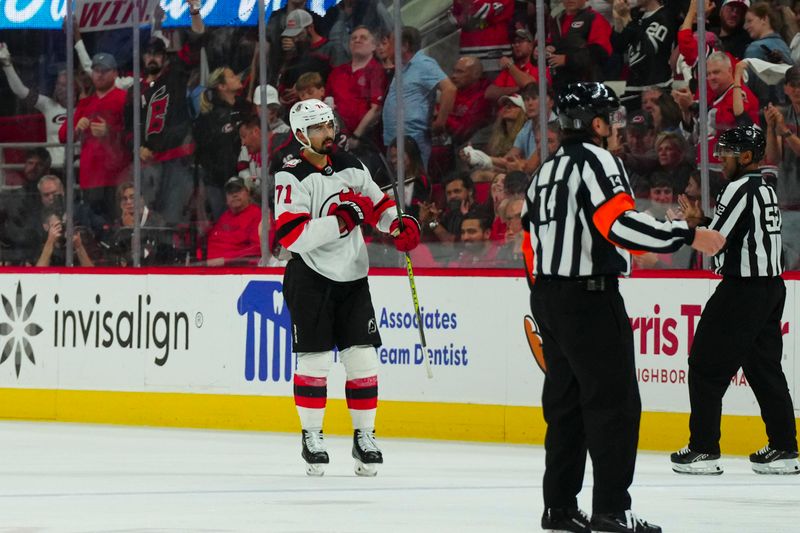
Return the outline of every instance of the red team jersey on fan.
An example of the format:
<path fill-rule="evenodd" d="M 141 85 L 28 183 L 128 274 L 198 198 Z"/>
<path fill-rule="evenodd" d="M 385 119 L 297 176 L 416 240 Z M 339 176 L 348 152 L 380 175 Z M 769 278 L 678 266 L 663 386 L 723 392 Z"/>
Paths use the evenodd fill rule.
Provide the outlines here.
<path fill-rule="evenodd" d="M 81 143 L 80 170 L 80 185 L 81 189 L 114 186 L 121 182 L 123 171 L 130 165 L 131 155 L 124 145 L 124 109 L 127 95 L 126 91 L 115 87 L 102 97 L 93 94 L 78 101 L 75 111 L 74 121 L 76 125 L 82 118 L 88 118 L 91 122 L 106 121 L 109 133 L 104 137 L 94 137 L 89 128 L 81 132 L 76 132 L 75 141 Z M 62 143 L 66 142 L 66 121 L 59 130 L 59 138 Z"/>
<path fill-rule="evenodd" d="M 461 30 L 460 43 L 461 48 L 493 48 L 510 45 L 510 39 L 509 24 L 514 12 L 514 0 L 497 0 L 493 1 L 479 0 L 466 1 L 462 0 L 454 0 L 452 11 L 455 17 L 460 23 Z"/>

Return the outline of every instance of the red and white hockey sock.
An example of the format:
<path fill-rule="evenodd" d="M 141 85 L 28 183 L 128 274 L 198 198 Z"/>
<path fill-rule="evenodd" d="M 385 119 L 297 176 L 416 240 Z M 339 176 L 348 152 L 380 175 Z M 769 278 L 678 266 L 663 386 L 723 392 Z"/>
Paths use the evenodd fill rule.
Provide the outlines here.
<path fill-rule="evenodd" d="M 294 397 L 302 428 L 308 430 L 321 430 L 323 422 L 327 397 L 327 377 L 314 377 L 294 374 Z"/>
<path fill-rule="evenodd" d="M 354 429 L 374 430 L 378 398 L 378 377 L 375 375 L 369 377 L 347 380 L 345 388 L 346 401 L 350 412 Z"/>

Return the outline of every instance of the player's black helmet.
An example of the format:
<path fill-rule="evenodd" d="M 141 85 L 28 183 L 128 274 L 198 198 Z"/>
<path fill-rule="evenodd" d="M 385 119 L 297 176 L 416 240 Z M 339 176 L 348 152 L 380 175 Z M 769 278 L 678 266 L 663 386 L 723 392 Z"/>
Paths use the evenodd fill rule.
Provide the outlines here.
<path fill-rule="evenodd" d="M 614 91 L 602 83 L 594 82 L 581 82 L 568 85 L 557 97 L 557 105 L 561 127 L 566 130 L 584 130 L 588 128 L 594 118 L 600 116 L 604 117 L 610 122 L 610 114 L 619 108 L 619 101 Z"/>
<path fill-rule="evenodd" d="M 759 163 L 764 158 L 766 147 L 766 140 L 761 129 L 750 125 L 736 127 L 726 131 L 720 135 L 714 150 L 714 155 L 718 158 L 726 153 L 737 156 L 747 151 L 751 151 L 753 155 L 753 162 Z"/>

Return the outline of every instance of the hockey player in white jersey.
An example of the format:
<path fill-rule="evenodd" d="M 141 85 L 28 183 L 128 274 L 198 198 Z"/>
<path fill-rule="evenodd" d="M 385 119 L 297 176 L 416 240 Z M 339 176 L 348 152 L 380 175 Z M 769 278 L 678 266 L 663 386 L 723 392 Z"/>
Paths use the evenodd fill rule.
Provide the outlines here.
<path fill-rule="evenodd" d="M 347 153 L 334 151 L 335 121 L 331 108 L 319 100 L 306 100 L 293 105 L 289 117 L 292 131 L 303 147 L 297 157 L 286 162 L 275 177 L 276 240 L 293 254 L 284 276 L 284 297 L 291 315 L 294 350 L 297 354 L 294 388 L 295 401 L 302 427 L 302 454 L 309 475 L 322 475 L 329 460 L 323 438 L 322 426 L 327 396 L 327 377 L 337 348 L 346 372 L 345 394 L 354 427 L 353 454 L 356 475 L 374 476 L 383 458 L 374 436 L 378 383 L 378 359 L 376 349 L 381 343 L 367 279 L 368 258 L 360 225 L 368 224 L 393 236 L 395 247 L 402 252 L 416 248 L 420 237 L 420 226 L 412 216 L 404 215 L 399 221 L 394 202 L 380 190 L 361 161 Z"/>

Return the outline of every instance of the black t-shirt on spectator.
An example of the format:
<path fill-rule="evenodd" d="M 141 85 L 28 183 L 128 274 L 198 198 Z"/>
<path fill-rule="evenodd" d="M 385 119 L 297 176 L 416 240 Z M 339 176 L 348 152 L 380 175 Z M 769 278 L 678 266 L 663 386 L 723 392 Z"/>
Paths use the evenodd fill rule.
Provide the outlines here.
<path fill-rule="evenodd" d="M 738 30 L 729 35 L 719 37 L 724 50 L 734 56 L 735 58 L 740 59 L 744 57 L 745 50 L 752 40 L 747 32 L 744 28 L 739 28 Z"/>
<path fill-rule="evenodd" d="M 206 183 L 221 187 L 230 177 L 236 175 L 238 159 L 241 151 L 238 125 L 244 116 L 252 112 L 253 105 L 238 96 L 233 106 L 215 96 L 212 98 L 213 108 L 207 113 L 201 114 L 195 123 L 194 132 L 196 143 L 196 159 L 205 171 L 204 179 Z"/>

